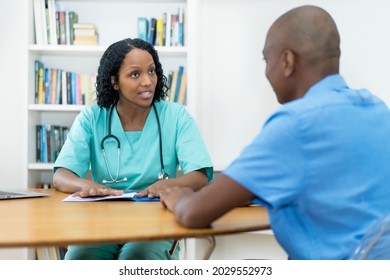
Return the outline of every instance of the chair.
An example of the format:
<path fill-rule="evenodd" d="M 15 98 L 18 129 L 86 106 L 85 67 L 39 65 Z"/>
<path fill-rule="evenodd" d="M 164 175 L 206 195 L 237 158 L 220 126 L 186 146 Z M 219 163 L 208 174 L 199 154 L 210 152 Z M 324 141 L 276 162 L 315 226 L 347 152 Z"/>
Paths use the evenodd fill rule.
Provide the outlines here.
<path fill-rule="evenodd" d="M 390 260 L 390 213 L 377 221 L 367 232 L 362 238 L 356 248 L 353 252 L 348 259 L 353 260 Z"/>

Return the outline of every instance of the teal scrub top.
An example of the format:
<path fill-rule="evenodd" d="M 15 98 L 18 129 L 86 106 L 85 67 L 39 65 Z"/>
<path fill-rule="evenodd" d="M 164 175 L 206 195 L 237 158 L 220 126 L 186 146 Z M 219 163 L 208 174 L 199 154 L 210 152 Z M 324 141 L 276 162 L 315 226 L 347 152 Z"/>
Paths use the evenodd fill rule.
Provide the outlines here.
<path fill-rule="evenodd" d="M 115 135 L 120 141 L 120 160 L 118 168 L 118 146 L 116 141 L 111 138 L 107 139 L 104 144 L 107 161 L 112 177 L 115 178 L 119 167 L 118 181 L 126 176 L 128 181 L 103 184 L 103 180 L 111 181 L 104 158 L 101 143 L 102 139 L 108 134 L 109 108 L 101 108 L 96 104 L 84 108 L 76 118 L 67 136 L 66 140 L 54 165 L 54 172 L 61 167 L 66 168 L 82 178 L 86 176 L 90 166 L 93 180 L 101 184 L 116 189 L 143 190 L 157 181 L 158 174 L 161 170 L 159 136 L 157 120 L 153 107 L 150 111 L 142 131 L 136 132 L 124 132 L 116 108 L 113 109 L 111 121 L 111 134 Z M 164 167 L 170 178 L 176 178 L 179 166 L 184 174 L 204 168 L 210 182 L 213 177 L 213 168 L 209 154 L 193 117 L 189 114 L 184 106 L 173 102 L 161 101 L 155 103 L 161 125 L 162 147 Z"/>

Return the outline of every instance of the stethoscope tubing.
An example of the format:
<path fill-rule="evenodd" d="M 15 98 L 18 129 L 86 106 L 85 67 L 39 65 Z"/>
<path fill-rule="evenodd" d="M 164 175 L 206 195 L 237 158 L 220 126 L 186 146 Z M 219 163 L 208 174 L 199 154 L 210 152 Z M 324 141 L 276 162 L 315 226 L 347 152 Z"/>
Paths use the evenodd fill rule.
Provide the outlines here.
<path fill-rule="evenodd" d="M 116 105 L 116 102 L 110 107 L 109 117 L 107 123 L 107 135 L 102 139 L 100 144 L 102 150 L 105 163 L 109 176 L 111 180 L 102 180 L 103 184 L 109 184 L 111 183 L 127 181 L 127 178 L 125 177 L 122 179 L 118 180 L 119 175 L 120 171 L 120 154 L 121 144 L 119 138 L 112 134 L 111 131 L 112 112 Z M 118 161 L 117 166 L 118 166 L 117 171 L 115 178 L 112 175 L 108 163 L 105 151 L 104 144 L 106 140 L 111 138 L 115 140 L 117 144 L 118 157 Z M 165 171 L 163 159 L 162 133 L 160 121 L 158 113 L 154 103 L 152 105 L 156 117 L 158 128 L 159 138 L 159 142 L 160 160 L 161 170 L 158 174 L 158 180 L 164 179 L 168 179 L 169 177 Z"/>

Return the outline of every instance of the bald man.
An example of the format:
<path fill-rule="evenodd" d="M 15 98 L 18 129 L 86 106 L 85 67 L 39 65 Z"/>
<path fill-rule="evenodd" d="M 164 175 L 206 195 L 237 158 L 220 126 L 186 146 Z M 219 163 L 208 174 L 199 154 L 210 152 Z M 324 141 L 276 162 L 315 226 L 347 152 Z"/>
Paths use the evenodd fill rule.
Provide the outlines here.
<path fill-rule="evenodd" d="M 336 24 L 328 13 L 320 8 L 312 6 L 302 6 L 289 11 L 276 20 L 269 29 L 263 51 L 266 67 L 266 75 L 281 106 L 266 122 L 258 135 L 253 141 L 227 169 L 211 183 L 198 192 L 186 188 L 160 194 L 163 206 L 174 212 L 178 222 L 187 227 L 207 227 L 216 219 L 235 207 L 243 205 L 250 201 L 258 203 L 267 208 L 272 228 L 276 238 L 291 259 L 346 259 L 357 245 L 362 236 L 377 219 L 390 211 L 390 115 L 388 107 L 378 98 L 366 90 L 356 90 L 349 88 L 339 72 L 340 40 Z"/>

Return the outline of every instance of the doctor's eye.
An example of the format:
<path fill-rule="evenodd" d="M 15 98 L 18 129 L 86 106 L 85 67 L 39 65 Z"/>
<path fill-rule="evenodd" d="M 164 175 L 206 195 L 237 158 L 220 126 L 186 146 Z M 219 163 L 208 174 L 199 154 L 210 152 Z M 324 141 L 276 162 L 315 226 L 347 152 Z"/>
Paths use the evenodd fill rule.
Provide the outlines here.
<path fill-rule="evenodd" d="M 133 78 L 136 78 L 140 76 L 138 72 L 133 72 L 129 75 Z"/>

